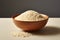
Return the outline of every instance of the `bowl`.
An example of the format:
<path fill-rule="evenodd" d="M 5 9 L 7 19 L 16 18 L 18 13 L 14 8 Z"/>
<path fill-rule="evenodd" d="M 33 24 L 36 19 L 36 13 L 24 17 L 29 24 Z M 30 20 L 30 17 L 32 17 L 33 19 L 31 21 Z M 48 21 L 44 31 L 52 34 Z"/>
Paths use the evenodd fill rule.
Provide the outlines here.
<path fill-rule="evenodd" d="M 42 29 L 47 23 L 48 19 L 48 16 L 44 14 L 41 15 L 46 19 L 39 21 L 21 21 L 15 20 L 15 16 L 16 17 L 21 14 L 18 14 L 12 17 L 13 21 L 16 26 L 17 27 L 23 30 L 24 31 L 34 31 Z"/>

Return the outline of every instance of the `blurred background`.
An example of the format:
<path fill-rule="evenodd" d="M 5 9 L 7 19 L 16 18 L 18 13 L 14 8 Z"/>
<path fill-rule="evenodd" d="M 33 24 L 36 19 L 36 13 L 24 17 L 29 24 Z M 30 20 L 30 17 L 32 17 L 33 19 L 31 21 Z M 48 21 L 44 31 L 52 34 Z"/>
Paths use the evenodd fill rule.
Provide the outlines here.
<path fill-rule="evenodd" d="M 7 17 L 7 18 L 12 16 L 13 15 L 20 13 L 21 13 L 27 10 L 32 10 L 30 9 L 35 10 L 36 10 L 36 11 L 44 13 L 45 14 L 50 16 L 48 17 L 60 17 L 60 0 L 0 0 L 0 18 L 4 18 Z"/>

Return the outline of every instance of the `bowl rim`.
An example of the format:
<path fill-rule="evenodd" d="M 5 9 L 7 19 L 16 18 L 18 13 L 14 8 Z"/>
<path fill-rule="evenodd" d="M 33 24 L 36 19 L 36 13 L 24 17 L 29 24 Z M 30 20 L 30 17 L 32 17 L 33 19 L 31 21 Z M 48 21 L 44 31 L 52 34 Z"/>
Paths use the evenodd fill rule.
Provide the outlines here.
<path fill-rule="evenodd" d="M 44 21 L 49 19 L 49 16 L 45 14 L 41 14 L 43 15 L 47 18 L 46 19 L 38 21 L 27 21 L 15 20 L 15 16 L 16 17 L 21 14 L 16 14 L 11 17 L 13 20 L 20 22 L 18 21 L 23 22 L 37 22 Z"/>

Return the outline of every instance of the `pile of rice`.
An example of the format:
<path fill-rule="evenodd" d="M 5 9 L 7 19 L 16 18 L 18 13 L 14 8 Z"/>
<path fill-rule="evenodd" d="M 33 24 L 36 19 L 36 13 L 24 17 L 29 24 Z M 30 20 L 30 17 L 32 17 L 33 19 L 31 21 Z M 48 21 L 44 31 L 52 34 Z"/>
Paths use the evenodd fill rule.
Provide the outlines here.
<path fill-rule="evenodd" d="M 32 36 L 32 34 L 27 32 L 22 32 L 24 31 L 20 32 L 11 32 L 11 35 L 14 37 L 22 37 L 23 38 Z"/>
<path fill-rule="evenodd" d="M 16 17 L 15 16 L 15 20 L 24 21 L 37 21 L 44 20 L 44 18 L 41 13 L 39 13 L 33 10 L 29 10 L 25 11 L 24 13 L 22 13 Z"/>

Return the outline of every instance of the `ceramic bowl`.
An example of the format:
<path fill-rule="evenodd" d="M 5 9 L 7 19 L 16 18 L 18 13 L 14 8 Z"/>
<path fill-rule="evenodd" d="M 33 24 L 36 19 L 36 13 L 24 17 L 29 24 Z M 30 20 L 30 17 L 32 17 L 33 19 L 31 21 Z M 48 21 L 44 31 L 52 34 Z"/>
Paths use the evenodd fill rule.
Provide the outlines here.
<path fill-rule="evenodd" d="M 21 21 L 15 20 L 15 16 L 16 17 L 21 14 L 18 14 L 12 17 L 13 21 L 16 26 L 17 27 L 25 31 L 34 31 L 42 29 L 44 26 L 45 28 L 46 23 L 47 25 L 48 20 L 48 16 L 44 14 L 41 15 L 46 19 L 39 21 Z"/>

